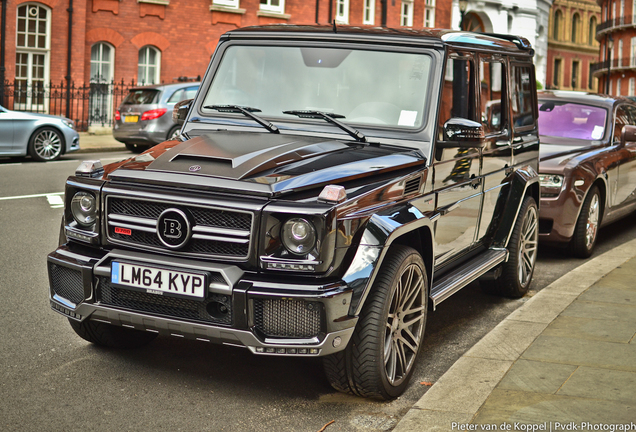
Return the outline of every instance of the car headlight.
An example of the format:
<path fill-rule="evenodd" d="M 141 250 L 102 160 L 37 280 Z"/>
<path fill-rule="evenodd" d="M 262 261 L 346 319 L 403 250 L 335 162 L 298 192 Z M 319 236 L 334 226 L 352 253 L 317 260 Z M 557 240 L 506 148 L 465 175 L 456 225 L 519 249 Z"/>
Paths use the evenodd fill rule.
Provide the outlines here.
<path fill-rule="evenodd" d="M 288 220 L 287 220 L 283 226 L 281 239 L 283 244 L 288 251 L 296 255 L 305 255 L 311 251 L 316 244 L 316 230 L 312 223 L 302 218 L 293 218 Z"/>
<path fill-rule="evenodd" d="M 539 177 L 541 187 L 556 188 L 562 188 L 564 180 L 564 176 L 552 174 L 540 174 Z"/>
<path fill-rule="evenodd" d="M 71 200 L 71 212 L 76 222 L 83 227 L 89 227 L 95 223 L 97 215 L 97 203 L 95 198 L 91 193 L 81 191 L 76 193 Z"/>
<path fill-rule="evenodd" d="M 64 118 L 61 120 L 63 124 L 70 128 L 74 130 L 75 129 L 75 125 L 73 121 L 69 119 Z"/>

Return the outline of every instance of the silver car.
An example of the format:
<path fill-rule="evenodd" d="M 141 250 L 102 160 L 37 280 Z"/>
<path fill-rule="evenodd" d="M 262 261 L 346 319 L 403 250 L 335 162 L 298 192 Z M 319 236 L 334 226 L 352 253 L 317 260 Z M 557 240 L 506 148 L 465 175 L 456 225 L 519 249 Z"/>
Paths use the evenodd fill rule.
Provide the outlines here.
<path fill-rule="evenodd" d="M 79 150 L 79 135 L 75 129 L 74 122 L 67 118 L 47 114 L 13 111 L 0 106 L 0 156 L 23 156 L 30 155 L 34 160 L 42 162 L 56 160 L 63 154 Z"/>
<path fill-rule="evenodd" d="M 113 135 L 116 140 L 124 143 L 129 150 L 136 152 L 140 152 L 154 145 L 169 139 L 174 139 L 178 134 L 181 126 L 172 121 L 172 109 L 176 103 L 186 99 L 193 99 L 201 83 L 180 83 L 175 84 L 136 87 L 132 88 L 115 113 L 115 119 L 113 129 Z"/>

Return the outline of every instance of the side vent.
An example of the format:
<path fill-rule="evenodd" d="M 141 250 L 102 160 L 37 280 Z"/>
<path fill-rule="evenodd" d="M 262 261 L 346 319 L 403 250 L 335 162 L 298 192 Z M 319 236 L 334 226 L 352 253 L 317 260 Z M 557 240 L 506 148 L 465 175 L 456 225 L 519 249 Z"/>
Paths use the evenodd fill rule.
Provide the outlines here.
<path fill-rule="evenodd" d="M 404 195 L 410 194 L 418 191 L 420 187 L 421 183 L 421 176 L 406 181 L 404 189 Z"/>

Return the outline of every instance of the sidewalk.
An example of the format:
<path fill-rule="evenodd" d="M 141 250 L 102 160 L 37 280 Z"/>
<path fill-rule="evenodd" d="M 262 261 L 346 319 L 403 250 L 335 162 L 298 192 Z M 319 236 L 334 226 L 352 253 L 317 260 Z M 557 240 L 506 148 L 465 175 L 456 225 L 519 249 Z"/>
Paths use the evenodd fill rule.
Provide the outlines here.
<path fill-rule="evenodd" d="M 503 321 L 454 364 L 427 392 L 395 427 L 393 432 L 476 430 L 636 430 L 636 239 L 587 262 L 543 289 Z"/>
<path fill-rule="evenodd" d="M 99 135 L 95 134 L 90 134 L 86 132 L 79 132 L 80 138 L 80 149 L 76 153 L 98 152 L 121 151 L 125 151 L 127 150 L 124 144 L 114 139 L 112 134 Z"/>

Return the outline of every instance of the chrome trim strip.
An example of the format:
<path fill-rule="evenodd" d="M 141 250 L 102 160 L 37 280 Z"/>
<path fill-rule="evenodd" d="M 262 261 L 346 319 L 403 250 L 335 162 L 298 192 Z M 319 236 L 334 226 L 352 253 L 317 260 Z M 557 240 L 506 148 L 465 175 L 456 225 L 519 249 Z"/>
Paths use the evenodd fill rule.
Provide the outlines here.
<path fill-rule="evenodd" d="M 209 234 L 224 235 L 240 237 L 249 237 L 251 232 L 247 231 L 223 228 L 213 227 L 201 225 L 195 225 L 193 228 L 193 232 L 195 233 L 199 232 L 203 234 Z"/>
<path fill-rule="evenodd" d="M 157 221 L 156 219 L 144 218 L 126 215 L 112 213 L 108 215 L 109 219 L 113 219 L 125 222 L 143 225 L 155 226 L 156 228 Z"/>
<path fill-rule="evenodd" d="M 245 244 L 249 243 L 249 239 L 236 239 L 228 237 L 222 237 L 214 236 L 199 234 L 193 234 L 192 237 L 193 239 L 206 240 L 222 242 L 231 243 L 241 244 Z"/>

